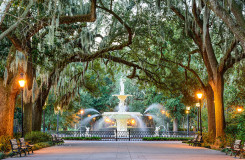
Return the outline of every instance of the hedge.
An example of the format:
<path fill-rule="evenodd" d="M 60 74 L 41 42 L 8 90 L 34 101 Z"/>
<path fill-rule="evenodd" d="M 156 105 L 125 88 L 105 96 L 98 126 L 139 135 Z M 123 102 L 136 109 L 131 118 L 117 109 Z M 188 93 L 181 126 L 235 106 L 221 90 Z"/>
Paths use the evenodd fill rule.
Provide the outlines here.
<path fill-rule="evenodd" d="M 99 137 L 63 137 L 64 140 L 101 140 L 101 138 Z"/>
<path fill-rule="evenodd" d="M 183 137 L 144 137 L 143 140 L 146 141 L 188 141 L 189 140 L 193 138 Z"/>

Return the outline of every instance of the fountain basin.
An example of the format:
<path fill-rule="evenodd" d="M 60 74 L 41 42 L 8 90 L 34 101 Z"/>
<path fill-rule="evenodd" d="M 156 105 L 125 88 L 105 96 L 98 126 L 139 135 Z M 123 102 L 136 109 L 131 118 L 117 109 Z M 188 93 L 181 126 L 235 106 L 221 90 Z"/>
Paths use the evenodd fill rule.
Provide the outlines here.
<path fill-rule="evenodd" d="M 109 118 L 116 119 L 117 126 L 117 130 L 120 131 L 127 131 L 127 123 L 128 119 L 134 118 L 136 116 L 141 116 L 143 115 L 139 112 L 105 112 L 101 115 L 103 115 L 103 117 L 107 117 Z M 128 135 L 124 135 L 122 136 L 126 136 Z"/>
<path fill-rule="evenodd" d="M 132 96 L 133 95 L 111 95 L 114 96 L 119 97 L 117 98 L 121 101 L 125 101 L 127 97 Z"/>
<path fill-rule="evenodd" d="M 135 118 L 132 116 L 141 116 L 143 115 L 139 112 L 105 112 L 101 115 L 108 117 L 108 118 L 119 119 L 126 119 Z"/>

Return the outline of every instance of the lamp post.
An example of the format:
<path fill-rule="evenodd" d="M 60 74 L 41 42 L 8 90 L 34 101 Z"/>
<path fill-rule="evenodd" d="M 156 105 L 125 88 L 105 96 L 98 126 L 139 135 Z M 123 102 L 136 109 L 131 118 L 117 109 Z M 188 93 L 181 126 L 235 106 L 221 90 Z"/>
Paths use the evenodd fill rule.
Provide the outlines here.
<path fill-rule="evenodd" d="M 57 110 L 58 108 L 57 119 L 57 128 L 56 131 L 58 135 L 59 129 L 59 119 L 60 107 L 58 105 Z"/>
<path fill-rule="evenodd" d="M 199 131 L 199 111 L 200 103 L 196 103 L 197 111 L 197 131 Z"/>
<path fill-rule="evenodd" d="M 45 109 L 47 104 L 46 103 L 45 101 L 45 107 L 43 109 L 43 131 L 45 134 L 45 127 L 46 129 L 45 124 Z"/>
<path fill-rule="evenodd" d="M 166 110 L 162 109 L 161 112 L 163 116 L 163 126 L 164 126 L 165 126 L 164 120 L 164 116 L 166 112 L 164 111 Z M 166 129 L 165 130 L 167 129 L 163 127 L 163 132 L 164 130 L 164 128 Z"/>
<path fill-rule="evenodd" d="M 189 137 L 189 117 L 190 107 L 188 106 L 186 107 L 187 121 L 187 134 Z"/>
<path fill-rule="evenodd" d="M 80 130 L 81 132 L 82 128 L 82 117 L 85 112 L 84 109 L 82 109 L 80 110 L 81 116 L 81 120 L 80 124 L 81 122 Z"/>
<path fill-rule="evenodd" d="M 25 83 L 24 76 L 24 74 L 22 73 L 21 72 L 20 77 L 19 81 L 18 81 L 21 88 L 21 120 L 22 118 L 21 123 L 22 128 L 21 131 L 22 129 L 21 133 L 22 131 L 21 136 L 24 137 L 23 126 L 23 89 L 25 85 L 26 81 Z"/>
<path fill-rule="evenodd" d="M 199 109 L 199 114 L 200 128 L 200 133 L 202 136 L 202 126 L 201 113 L 201 101 L 203 94 L 201 93 L 197 93 L 197 98 L 198 96 L 200 106 Z"/>

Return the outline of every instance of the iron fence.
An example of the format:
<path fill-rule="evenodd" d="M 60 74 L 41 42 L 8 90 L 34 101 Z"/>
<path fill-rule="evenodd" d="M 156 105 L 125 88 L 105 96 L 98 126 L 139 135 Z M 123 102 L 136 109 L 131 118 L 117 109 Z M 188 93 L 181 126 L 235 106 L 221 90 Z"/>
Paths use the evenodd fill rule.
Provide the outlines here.
<path fill-rule="evenodd" d="M 112 131 L 60 131 L 57 133 L 57 136 L 62 137 L 99 137 L 104 141 L 139 141 L 143 139 L 145 137 L 170 137 L 192 137 L 197 133 L 195 132 L 191 132 L 187 133 L 186 131 L 179 131 L 175 132 L 171 131 L 166 132 L 160 131 L 159 132 L 153 131 L 129 131 L 131 130 L 125 131 L 119 131 L 116 130 Z"/>

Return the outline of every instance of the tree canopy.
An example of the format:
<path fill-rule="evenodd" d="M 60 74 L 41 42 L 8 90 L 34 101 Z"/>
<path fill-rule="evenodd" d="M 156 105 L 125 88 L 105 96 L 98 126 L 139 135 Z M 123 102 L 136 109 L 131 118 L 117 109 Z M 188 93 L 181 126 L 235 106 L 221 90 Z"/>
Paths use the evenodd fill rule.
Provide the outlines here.
<path fill-rule="evenodd" d="M 24 90 L 25 116 L 24 120 L 25 132 L 41 129 L 42 115 L 44 107 L 48 115 L 52 115 L 58 106 L 65 111 L 65 116 L 70 118 L 64 120 L 64 126 L 68 127 L 71 121 L 76 122 L 79 106 L 89 106 L 100 111 L 112 111 L 118 102 L 110 95 L 115 94 L 118 85 L 116 85 L 119 76 L 127 77 L 128 93 L 135 95 L 129 99 L 133 106 L 130 110 L 143 112 L 146 106 L 157 102 L 163 104 L 169 110 L 170 118 L 177 120 L 184 116 L 185 106 L 194 106 L 197 101 L 195 95 L 197 91 L 201 91 L 205 94 L 203 103 L 207 108 L 208 123 L 207 124 L 208 132 L 217 138 L 225 135 L 225 119 L 229 120 L 225 112 L 236 105 L 243 105 L 244 101 L 243 73 L 244 63 L 244 11 L 245 3 L 236 1 L 191 0 L 179 1 L 146 0 L 134 1 L 123 0 L 119 1 L 91 0 L 80 1 L 76 0 L 52 0 L 48 1 L 36 0 L 6 0 L 0 3 L 0 50 L 1 54 L 0 69 L 0 111 L 4 114 L 0 114 L 0 134 L 13 135 L 13 122 L 14 116 L 10 117 L 6 115 L 14 115 L 14 107 L 18 106 L 17 95 L 21 92 L 17 82 L 20 77 L 20 73 L 24 73 L 27 84 Z M 49 123 L 56 118 L 51 116 L 45 122 Z"/>

